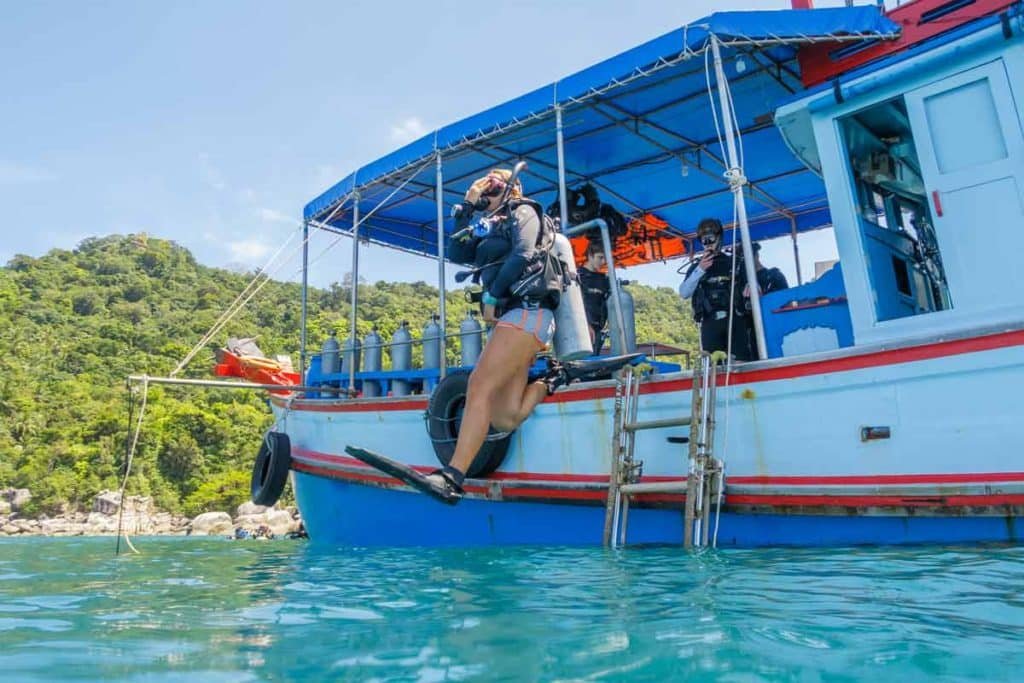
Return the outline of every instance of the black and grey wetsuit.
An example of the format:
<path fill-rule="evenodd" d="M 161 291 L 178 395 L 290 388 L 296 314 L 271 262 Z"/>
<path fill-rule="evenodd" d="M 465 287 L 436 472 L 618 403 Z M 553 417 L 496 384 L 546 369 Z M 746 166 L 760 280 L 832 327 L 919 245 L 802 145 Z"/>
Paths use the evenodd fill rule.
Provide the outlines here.
<path fill-rule="evenodd" d="M 709 352 L 726 351 L 729 346 L 728 340 L 730 316 L 729 311 L 731 301 L 733 309 L 732 342 L 731 347 L 733 356 L 739 360 L 752 360 L 749 330 L 745 317 L 743 290 L 745 282 L 741 269 L 743 262 L 736 260 L 737 272 L 733 271 L 733 258 L 731 253 L 722 251 L 715 254 L 712 264 L 707 271 L 702 270 L 696 261 L 691 265 L 679 289 L 680 295 L 691 300 L 695 320 L 700 326 L 702 349 Z"/>

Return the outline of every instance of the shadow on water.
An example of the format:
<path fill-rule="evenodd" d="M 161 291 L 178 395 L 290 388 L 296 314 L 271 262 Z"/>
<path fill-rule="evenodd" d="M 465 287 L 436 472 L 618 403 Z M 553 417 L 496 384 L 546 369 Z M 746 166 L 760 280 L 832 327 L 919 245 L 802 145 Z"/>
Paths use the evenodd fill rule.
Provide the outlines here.
<path fill-rule="evenodd" d="M 616 550 L 561 548 L 417 549 L 328 548 L 297 542 L 230 542 L 214 539 L 141 539 L 141 555 L 113 556 L 113 539 L 13 539 L 0 542 L 0 669 L 20 680 L 117 678 L 231 680 L 283 678 L 458 680 L 472 678 L 495 680 L 713 678 L 831 680 L 955 678 L 993 680 L 1011 678 L 1024 662 L 1020 645 L 1024 637 L 1024 548 L 892 548 L 739 550 L 686 552 L 674 547 Z"/>

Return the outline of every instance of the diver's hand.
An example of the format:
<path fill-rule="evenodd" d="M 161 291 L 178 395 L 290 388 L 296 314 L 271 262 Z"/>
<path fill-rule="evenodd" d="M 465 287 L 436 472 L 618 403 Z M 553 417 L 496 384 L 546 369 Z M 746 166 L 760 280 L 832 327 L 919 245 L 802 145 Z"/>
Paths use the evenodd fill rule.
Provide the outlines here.
<path fill-rule="evenodd" d="M 492 304 L 482 304 L 482 317 L 485 322 L 490 323 L 496 323 L 498 320 L 496 316 L 496 307 Z"/>
<path fill-rule="evenodd" d="M 494 189 L 496 183 L 500 183 L 500 180 L 488 175 L 473 182 L 465 195 L 465 201 L 473 205 L 475 205 L 483 194 Z"/>
<path fill-rule="evenodd" d="M 705 252 L 698 264 L 702 271 L 707 272 L 711 267 L 713 263 L 714 259 L 714 254 L 710 252 Z"/>

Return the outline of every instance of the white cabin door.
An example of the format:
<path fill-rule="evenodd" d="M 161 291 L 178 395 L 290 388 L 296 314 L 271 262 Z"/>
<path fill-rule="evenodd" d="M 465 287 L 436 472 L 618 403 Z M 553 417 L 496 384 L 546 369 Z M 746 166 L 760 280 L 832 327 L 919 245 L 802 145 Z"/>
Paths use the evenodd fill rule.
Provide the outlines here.
<path fill-rule="evenodd" d="M 909 92 L 906 101 L 928 197 L 954 310 L 971 312 L 1024 304 L 1024 269 L 1017 266 L 1024 249 L 1024 143 L 1019 114 L 1002 60 L 997 60 Z"/>

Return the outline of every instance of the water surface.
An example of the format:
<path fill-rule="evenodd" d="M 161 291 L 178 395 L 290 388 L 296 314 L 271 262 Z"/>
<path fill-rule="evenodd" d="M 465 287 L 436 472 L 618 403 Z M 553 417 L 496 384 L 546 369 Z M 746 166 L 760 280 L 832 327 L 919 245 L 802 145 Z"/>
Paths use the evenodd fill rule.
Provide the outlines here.
<path fill-rule="evenodd" d="M 257 542 L 172 538 L 135 540 L 142 554 L 113 557 L 114 539 L 0 539 L 0 673 L 9 681 L 58 680 L 231 681 L 264 680 L 796 680 L 1019 680 L 1024 670 L 1024 547 L 801 550 L 736 550 L 687 553 L 676 547 L 615 552 L 598 549 L 530 548 L 452 550 L 373 550 L 321 547 L 293 541 Z"/>

